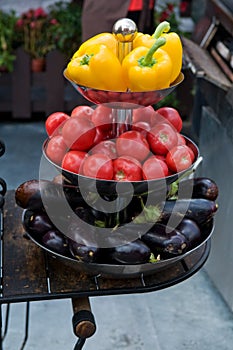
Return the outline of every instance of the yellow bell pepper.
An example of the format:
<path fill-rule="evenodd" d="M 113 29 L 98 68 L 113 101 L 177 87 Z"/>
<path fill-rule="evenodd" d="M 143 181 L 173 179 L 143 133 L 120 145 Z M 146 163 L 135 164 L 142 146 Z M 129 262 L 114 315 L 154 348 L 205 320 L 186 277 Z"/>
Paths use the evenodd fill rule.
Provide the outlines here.
<path fill-rule="evenodd" d="M 167 39 L 163 38 L 158 38 L 150 49 L 142 46 L 134 49 L 125 57 L 122 63 L 124 78 L 126 82 L 127 86 L 130 90 L 135 92 L 144 91 L 150 91 L 163 89 L 169 87 L 171 82 L 172 66 L 172 62 L 170 56 L 163 50 L 159 48 L 165 44 Z"/>
<path fill-rule="evenodd" d="M 166 43 L 163 47 L 163 50 L 167 52 L 170 56 L 173 64 L 173 70 L 171 79 L 171 83 L 173 83 L 179 75 L 182 67 L 182 56 L 183 52 L 182 43 L 180 38 L 178 34 L 174 32 L 169 32 L 170 28 L 170 24 L 166 21 L 162 21 L 157 27 L 153 35 L 145 34 L 141 34 L 143 33 L 138 34 L 133 43 L 133 47 L 135 48 L 140 46 L 144 46 L 150 48 L 158 37 L 163 37 L 166 39 Z"/>
<path fill-rule="evenodd" d="M 117 41 L 113 34 L 106 32 L 103 33 L 101 33 L 94 36 L 82 43 L 79 48 L 74 54 L 72 58 L 76 58 L 76 56 L 80 56 L 84 54 L 85 54 L 87 48 L 90 46 L 97 44 L 101 44 L 106 45 L 109 49 L 113 51 L 116 56 L 117 50 Z"/>
<path fill-rule="evenodd" d="M 71 59 L 67 66 L 66 73 L 67 77 L 71 80 L 77 84 L 88 87 L 102 90 L 117 91 L 126 91 L 126 86 L 123 79 L 123 74 L 122 67 L 119 60 L 113 52 L 106 45 L 96 44 L 88 47 L 87 48 L 83 55 L 77 55 Z"/>

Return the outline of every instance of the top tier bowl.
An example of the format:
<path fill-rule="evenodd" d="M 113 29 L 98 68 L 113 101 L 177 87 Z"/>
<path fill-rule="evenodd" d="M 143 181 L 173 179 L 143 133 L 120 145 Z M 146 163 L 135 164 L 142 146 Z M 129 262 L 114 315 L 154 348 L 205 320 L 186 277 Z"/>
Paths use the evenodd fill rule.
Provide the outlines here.
<path fill-rule="evenodd" d="M 142 106 L 147 106 L 156 104 L 167 96 L 183 81 L 184 77 L 183 73 L 180 73 L 178 77 L 174 83 L 168 88 L 153 91 L 133 92 L 128 91 L 126 92 L 120 92 L 100 90 L 82 86 L 77 84 L 68 78 L 67 74 L 65 69 L 63 75 L 79 93 L 85 98 L 89 101 L 95 104 L 101 104 L 106 103 L 111 104 L 113 108 L 119 108 L 119 105 L 121 102 L 124 103 L 124 109 L 129 102 L 131 109 L 133 104 L 134 104 L 137 109 L 138 105 Z"/>

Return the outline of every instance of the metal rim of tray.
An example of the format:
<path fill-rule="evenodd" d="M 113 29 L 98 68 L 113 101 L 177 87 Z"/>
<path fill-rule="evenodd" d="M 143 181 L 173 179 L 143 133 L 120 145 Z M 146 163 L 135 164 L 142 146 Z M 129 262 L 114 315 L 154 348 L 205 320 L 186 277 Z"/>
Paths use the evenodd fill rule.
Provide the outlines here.
<path fill-rule="evenodd" d="M 200 248 L 209 241 L 213 233 L 214 229 L 214 221 L 212 218 L 209 230 L 202 242 L 193 248 L 183 254 L 173 257 L 168 259 L 160 260 L 154 263 L 136 264 L 132 265 L 114 264 L 87 263 L 83 262 L 71 257 L 60 254 L 46 247 L 35 239 L 31 234 L 27 232 L 29 238 L 37 245 L 45 251 L 54 257 L 62 260 L 64 264 L 67 264 L 79 272 L 83 272 L 95 276 L 101 276 L 109 278 L 131 278 L 140 276 L 142 274 L 149 275 L 168 267 L 185 258 Z"/>

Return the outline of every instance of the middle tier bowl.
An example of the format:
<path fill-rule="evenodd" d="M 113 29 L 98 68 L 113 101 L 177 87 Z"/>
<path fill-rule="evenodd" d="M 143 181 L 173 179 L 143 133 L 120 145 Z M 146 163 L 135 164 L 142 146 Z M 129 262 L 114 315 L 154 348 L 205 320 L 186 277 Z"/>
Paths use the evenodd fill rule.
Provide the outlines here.
<path fill-rule="evenodd" d="M 69 79 L 65 70 L 63 74 L 65 78 L 69 81 L 74 88 L 78 92 L 89 101 L 95 104 L 109 103 L 113 107 L 119 108 L 121 102 L 124 103 L 124 109 L 127 103 L 131 104 L 130 107 L 131 109 L 133 103 L 138 109 L 138 106 L 147 106 L 156 104 L 170 94 L 184 79 L 183 73 L 180 73 L 178 77 L 172 85 L 167 88 L 159 90 L 152 91 L 134 92 L 120 92 L 100 90 L 82 86 L 77 84 L 73 81 Z"/>
<path fill-rule="evenodd" d="M 129 192 L 132 193 L 132 185 L 134 195 L 139 195 L 150 192 L 157 191 L 163 189 L 171 184 L 181 177 L 191 173 L 195 169 L 199 162 L 200 158 L 199 148 L 197 146 L 192 140 L 185 136 L 184 136 L 187 145 L 193 150 L 195 157 L 193 164 L 188 168 L 184 170 L 166 177 L 159 179 L 144 181 L 123 181 L 105 180 L 88 177 L 69 171 L 63 169 L 49 159 L 46 153 L 46 147 L 49 140 L 48 138 L 44 143 L 42 149 L 43 155 L 47 162 L 58 170 L 60 174 L 62 174 L 71 184 L 79 187 L 81 186 L 83 190 L 86 190 L 93 193 L 97 192 L 103 195 L 110 196 L 117 194 L 120 194 L 121 196 L 128 195 Z"/>

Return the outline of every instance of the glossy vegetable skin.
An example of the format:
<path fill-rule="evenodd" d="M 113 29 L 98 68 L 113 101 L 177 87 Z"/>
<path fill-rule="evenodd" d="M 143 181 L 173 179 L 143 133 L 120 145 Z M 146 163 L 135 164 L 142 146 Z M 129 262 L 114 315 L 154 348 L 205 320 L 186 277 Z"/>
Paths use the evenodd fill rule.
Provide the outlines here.
<path fill-rule="evenodd" d="M 161 214 L 158 220 L 167 222 L 172 214 L 181 218 L 187 218 L 193 220 L 198 224 L 203 224 L 207 222 L 212 219 L 214 215 L 218 208 L 218 205 L 213 201 L 201 198 L 191 198 L 193 199 L 188 199 L 168 200 L 162 203 L 161 204 Z"/>
<path fill-rule="evenodd" d="M 50 181 L 44 180 L 38 180 L 34 179 L 25 182 L 18 186 L 15 192 L 15 198 L 17 205 L 24 209 L 29 209 L 33 210 L 40 209 L 44 207 L 42 196 L 46 199 L 46 204 L 52 207 L 58 205 L 59 201 L 63 201 L 65 196 L 70 205 L 75 206 L 81 205 L 85 204 L 85 203 L 81 196 L 77 194 L 77 188 L 59 184 Z"/>
<path fill-rule="evenodd" d="M 122 245 L 116 247 L 108 250 L 108 259 L 110 263 L 121 264 L 141 264 L 149 262 L 150 254 L 151 256 L 151 251 L 149 247 L 139 239 L 135 240 L 135 241 Z"/>
<path fill-rule="evenodd" d="M 51 221 L 45 212 L 41 211 L 32 211 L 28 209 L 23 212 L 22 221 L 25 229 L 29 234 L 33 234 L 37 236 L 37 238 L 42 238 L 43 234 L 52 229 L 53 229 L 53 225 Z"/>
<path fill-rule="evenodd" d="M 206 177 L 196 177 L 198 178 L 184 180 L 180 182 L 180 186 L 182 187 L 182 193 L 186 193 L 184 192 L 186 191 L 190 192 L 190 188 L 192 188 L 192 198 L 202 198 L 214 201 L 218 198 L 219 191 L 218 187 L 214 180 L 211 179 Z"/>
<path fill-rule="evenodd" d="M 153 35 L 144 34 L 140 35 L 139 33 L 133 43 L 134 48 L 139 46 L 143 46 L 150 47 L 154 43 L 157 38 L 161 37 L 166 39 L 166 43 L 162 49 L 167 52 L 172 60 L 173 66 L 172 72 L 171 81 L 172 82 L 177 78 L 181 70 L 182 66 L 182 43 L 180 38 L 178 34 L 174 32 L 169 32 L 170 28 L 170 24 L 166 21 L 162 21 L 157 27 Z"/>
<path fill-rule="evenodd" d="M 69 119 L 69 117 L 66 113 L 62 112 L 54 112 L 48 116 L 45 122 L 45 128 L 47 133 L 49 137 L 60 134 L 61 133 L 62 125 L 63 125 L 65 121 Z"/>
<path fill-rule="evenodd" d="M 51 230 L 45 233 L 42 238 L 42 244 L 49 249 L 56 252 L 60 254 L 67 255 L 68 253 L 68 247 L 67 240 L 64 235 L 59 232 L 59 231 L 55 229 L 51 229 Z"/>
<path fill-rule="evenodd" d="M 35 210 L 43 207 L 42 199 L 41 197 L 39 181 L 37 180 L 30 180 L 25 182 L 18 186 L 15 192 L 15 196 L 16 204 L 22 208 L 27 209 Z"/>
<path fill-rule="evenodd" d="M 179 223 L 179 224 L 176 228 L 187 240 L 187 245 L 188 249 L 190 249 L 194 248 L 197 244 L 201 242 L 202 235 L 199 227 L 196 223 L 195 221 L 185 218 Z"/>
<path fill-rule="evenodd" d="M 177 229 L 170 228 L 163 224 L 157 223 L 145 234 L 141 238 L 144 243 L 149 246 L 154 255 L 163 254 L 163 257 L 168 257 L 172 255 L 176 256 L 182 254 L 187 250 L 188 242 L 185 236 L 180 233 Z"/>
<path fill-rule="evenodd" d="M 126 91 L 127 89 L 123 77 L 122 69 L 121 64 L 119 60 L 112 50 L 106 46 L 101 44 L 94 44 L 87 47 L 83 52 L 77 51 L 70 61 L 67 66 L 66 73 L 69 79 L 80 85 L 93 88 L 102 90 L 121 91 Z"/>
<path fill-rule="evenodd" d="M 80 261 L 88 263 L 92 263 L 97 262 L 100 252 L 99 248 L 95 247 L 88 246 L 84 244 L 82 244 L 72 240 L 69 240 L 68 242 L 69 248 L 71 255 L 79 261 Z"/>

